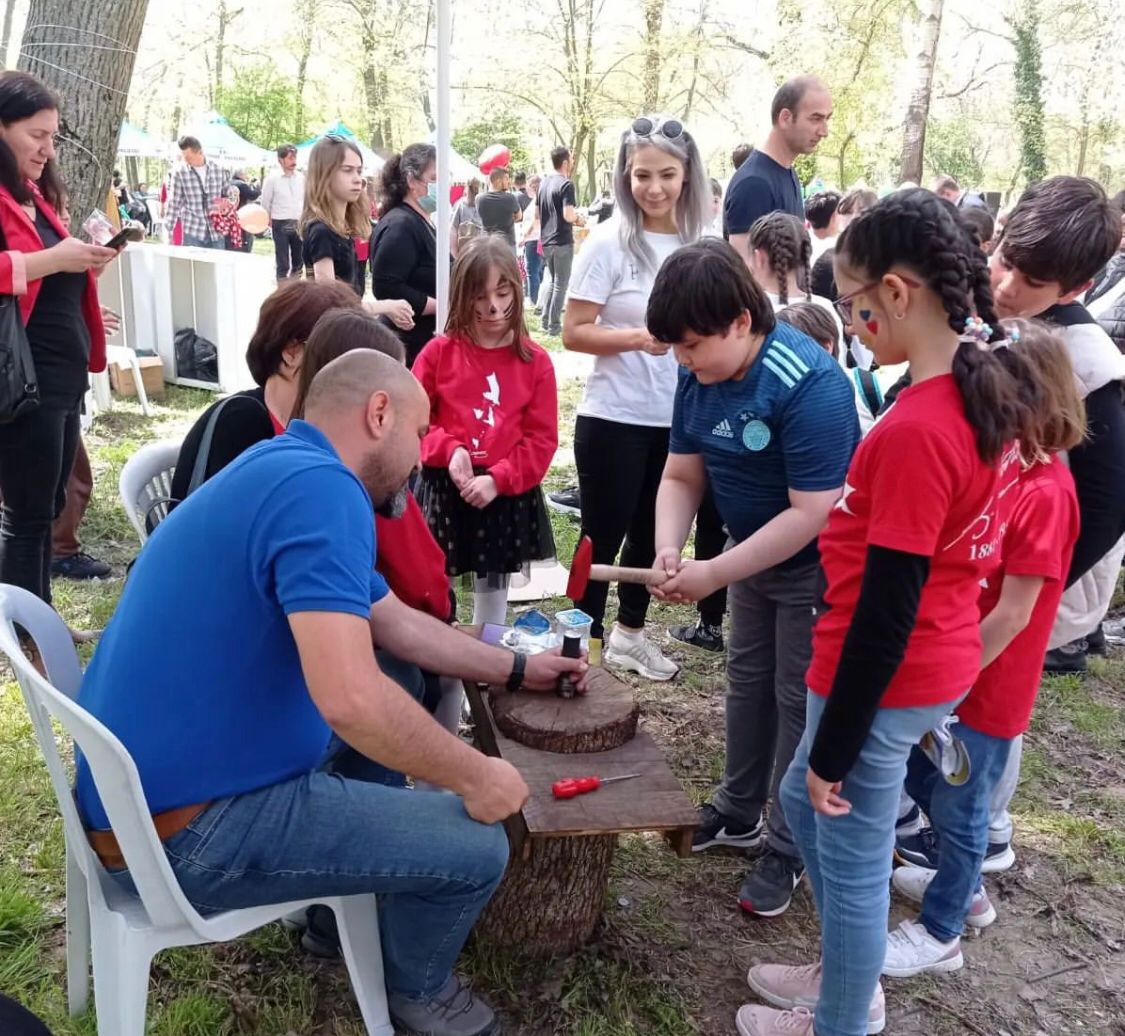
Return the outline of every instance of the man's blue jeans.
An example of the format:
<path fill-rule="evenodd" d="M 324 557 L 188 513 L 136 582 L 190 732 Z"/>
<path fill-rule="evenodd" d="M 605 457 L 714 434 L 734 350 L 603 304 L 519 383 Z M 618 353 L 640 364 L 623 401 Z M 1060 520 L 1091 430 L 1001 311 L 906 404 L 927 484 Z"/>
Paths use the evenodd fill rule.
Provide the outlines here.
<path fill-rule="evenodd" d="M 822 982 L 814 1021 L 817 1036 L 866 1036 L 868 1015 L 885 957 L 890 896 L 889 886 L 899 798 L 911 749 L 927 731 L 952 710 L 953 702 L 935 706 L 879 709 L 861 753 L 843 783 L 842 796 L 852 804 L 850 813 L 835 818 L 815 813 L 806 786 L 809 753 L 827 700 L 812 693 L 808 695 L 805 733 L 781 785 L 780 796 L 785 816 L 805 863 L 822 926 Z"/>
<path fill-rule="evenodd" d="M 537 303 L 541 282 L 543 259 L 539 252 L 539 240 L 526 242 L 524 246 L 525 265 L 527 276 L 526 293 L 533 306 Z"/>
<path fill-rule="evenodd" d="M 370 893 L 380 895 L 380 923 L 386 982 L 389 992 L 425 1000 L 442 989 L 478 916 L 499 883 L 507 863 L 508 844 L 503 825 L 483 825 L 469 818 L 458 795 L 394 787 L 396 776 L 347 748 L 326 758 L 323 769 L 245 794 L 217 800 L 164 845 L 169 862 L 188 900 L 202 913 L 310 898 Z M 389 661 L 380 653 L 380 667 L 417 697 L 422 680 L 403 680 L 414 667 Z M 131 888 L 127 870 L 113 875 Z"/>
<path fill-rule="evenodd" d="M 963 741 L 972 766 L 969 779 L 964 785 L 954 786 L 946 782 L 926 755 L 917 747 L 911 752 L 905 789 L 929 818 L 939 845 L 938 869 L 924 896 L 920 921 L 932 936 L 942 942 L 949 942 L 962 934 L 974 894 L 982 886 L 981 867 L 989 839 L 989 821 L 993 795 L 1007 764 L 1012 742 L 977 731 L 962 721 L 952 727 L 953 733 Z"/>
<path fill-rule="evenodd" d="M 198 237 L 185 233 L 183 237 L 183 245 L 186 246 L 206 248 L 217 250 L 226 250 L 226 240 L 222 237 L 217 235 L 209 238 L 204 238 Z"/>

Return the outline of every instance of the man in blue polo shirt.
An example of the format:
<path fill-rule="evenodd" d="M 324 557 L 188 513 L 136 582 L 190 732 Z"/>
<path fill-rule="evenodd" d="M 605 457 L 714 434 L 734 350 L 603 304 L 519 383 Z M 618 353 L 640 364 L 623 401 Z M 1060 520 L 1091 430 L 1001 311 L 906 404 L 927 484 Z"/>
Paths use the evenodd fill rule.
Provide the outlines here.
<path fill-rule="evenodd" d="M 724 233 L 744 262 L 749 260 L 748 239 L 750 228 L 757 219 L 774 211 L 787 212 L 803 220 L 804 212 L 801 185 L 793 166 L 799 156 L 813 153 L 828 133 L 832 110 L 832 99 L 827 87 L 818 77 L 805 75 L 788 80 L 777 90 L 771 105 L 771 129 L 765 143 L 756 148 L 737 170 L 728 185 L 724 201 Z"/>
<path fill-rule="evenodd" d="M 132 755 L 171 866 L 190 901 L 203 912 L 325 896 L 380 893 L 383 949 L 392 1016 L 401 1029 L 449 1036 L 478 1036 L 494 1031 L 494 1013 L 453 976 L 453 964 L 477 916 L 500 881 L 507 859 L 507 840 L 498 822 L 523 807 L 528 789 L 511 765 L 479 753 L 441 727 L 376 665 L 371 638 L 398 657 L 472 679 L 518 686 L 519 666 L 508 652 L 483 645 L 398 602 L 375 570 L 374 510 L 395 499 L 416 466 L 429 417 L 428 398 L 404 366 L 377 351 L 355 350 L 328 364 L 312 382 L 303 420 L 293 421 L 285 434 L 251 448 L 193 494 L 159 526 L 141 554 L 83 681 L 78 701 L 118 736 Z M 422 792 L 357 780 L 324 769 L 333 733 L 360 756 L 458 793 Z M 132 887 L 88 767 L 78 760 L 77 798 L 93 847 L 120 882 Z M 527 659 L 526 684 L 546 688 L 573 662 Z"/>
<path fill-rule="evenodd" d="M 841 368 L 821 346 L 791 326 L 776 322 L 771 305 L 732 246 L 714 237 L 680 249 L 665 261 L 650 296 L 646 323 L 653 338 L 672 344 L 681 366 L 670 436 L 670 452 L 657 498 L 655 566 L 671 577 L 652 593 L 670 601 L 695 601 L 729 584 L 731 629 L 728 649 L 725 776 L 712 801 L 702 806 L 693 851 L 722 845 L 753 849 L 765 840 L 767 847 L 743 882 L 738 901 L 745 912 L 768 917 L 784 913 L 805 870 L 779 804 L 777 789 L 805 729 L 806 685 L 819 561 L 816 540 L 840 494 L 859 432 L 853 391 Z M 708 481 L 730 538 L 725 552 L 711 560 L 682 563 L 680 555 Z M 768 832 L 761 814 L 769 800 Z"/>

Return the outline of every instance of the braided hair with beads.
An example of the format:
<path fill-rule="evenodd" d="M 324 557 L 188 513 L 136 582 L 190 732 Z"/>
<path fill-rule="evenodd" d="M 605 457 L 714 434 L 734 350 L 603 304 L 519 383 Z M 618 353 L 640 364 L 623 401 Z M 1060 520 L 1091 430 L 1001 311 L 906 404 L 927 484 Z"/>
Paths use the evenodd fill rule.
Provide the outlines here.
<path fill-rule="evenodd" d="M 777 279 L 777 293 L 780 304 L 788 304 L 788 285 L 790 273 L 796 272 L 798 285 L 804 293 L 807 302 L 811 298 L 810 285 L 811 275 L 810 271 L 812 247 L 810 237 L 801 220 L 787 212 L 775 211 L 757 219 L 750 228 L 747 245 L 751 249 L 761 249 L 766 255 L 770 270 Z"/>
<path fill-rule="evenodd" d="M 926 287 L 938 295 L 952 329 L 962 335 L 973 317 L 989 326 L 988 342 L 1001 342 L 1005 335 L 994 309 L 987 259 L 952 204 L 927 190 L 916 188 L 896 192 L 881 200 L 847 227 L 836 243 L 837 255 L 867 280 L 877 281 L 896 267 L 905 267 L 918 275 Z M 1006 363 L 979 342 L 964 337 L 953 358 L 952 373 L 963 400 L 966 418 L 974 430 L 979 455 L 986 463 L 995 461 L 1007 445 L 1027 433 L 1031 418 L 1025 399 L 1029 386 L 1033 391 L 1037 381 L 1016 350 Z"/>

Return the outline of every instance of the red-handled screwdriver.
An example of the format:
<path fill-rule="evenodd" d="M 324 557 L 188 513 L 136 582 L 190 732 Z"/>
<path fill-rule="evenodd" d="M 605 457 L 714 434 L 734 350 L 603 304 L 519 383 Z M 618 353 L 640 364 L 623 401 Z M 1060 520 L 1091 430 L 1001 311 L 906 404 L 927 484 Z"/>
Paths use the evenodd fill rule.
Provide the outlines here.
<path fill-rule="evenodd" d="M 568 799 L 597 790 L 601 785 L 634 778 L 642 775 L 638 773 L 606 778 L 599 778 L 594 776 L 578 778 L 566 778 L 555 782 L 552 786 L 552 791 L 555 798 L 560 799 Z"/>

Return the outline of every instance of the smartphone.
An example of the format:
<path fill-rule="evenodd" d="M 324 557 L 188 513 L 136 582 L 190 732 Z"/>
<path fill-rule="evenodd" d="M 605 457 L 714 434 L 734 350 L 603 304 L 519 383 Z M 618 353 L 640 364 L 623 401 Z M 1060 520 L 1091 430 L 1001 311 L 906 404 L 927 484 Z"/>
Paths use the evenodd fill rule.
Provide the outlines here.
<path fill-rule="evenodd" d="M 123 248 L 127 243 L 143 241 L 144 237 L 144 230 L 139 226 L 125 226 L 115 235 L 110 240 L 106 242 L 104 247 L 116 250 Z"/>

